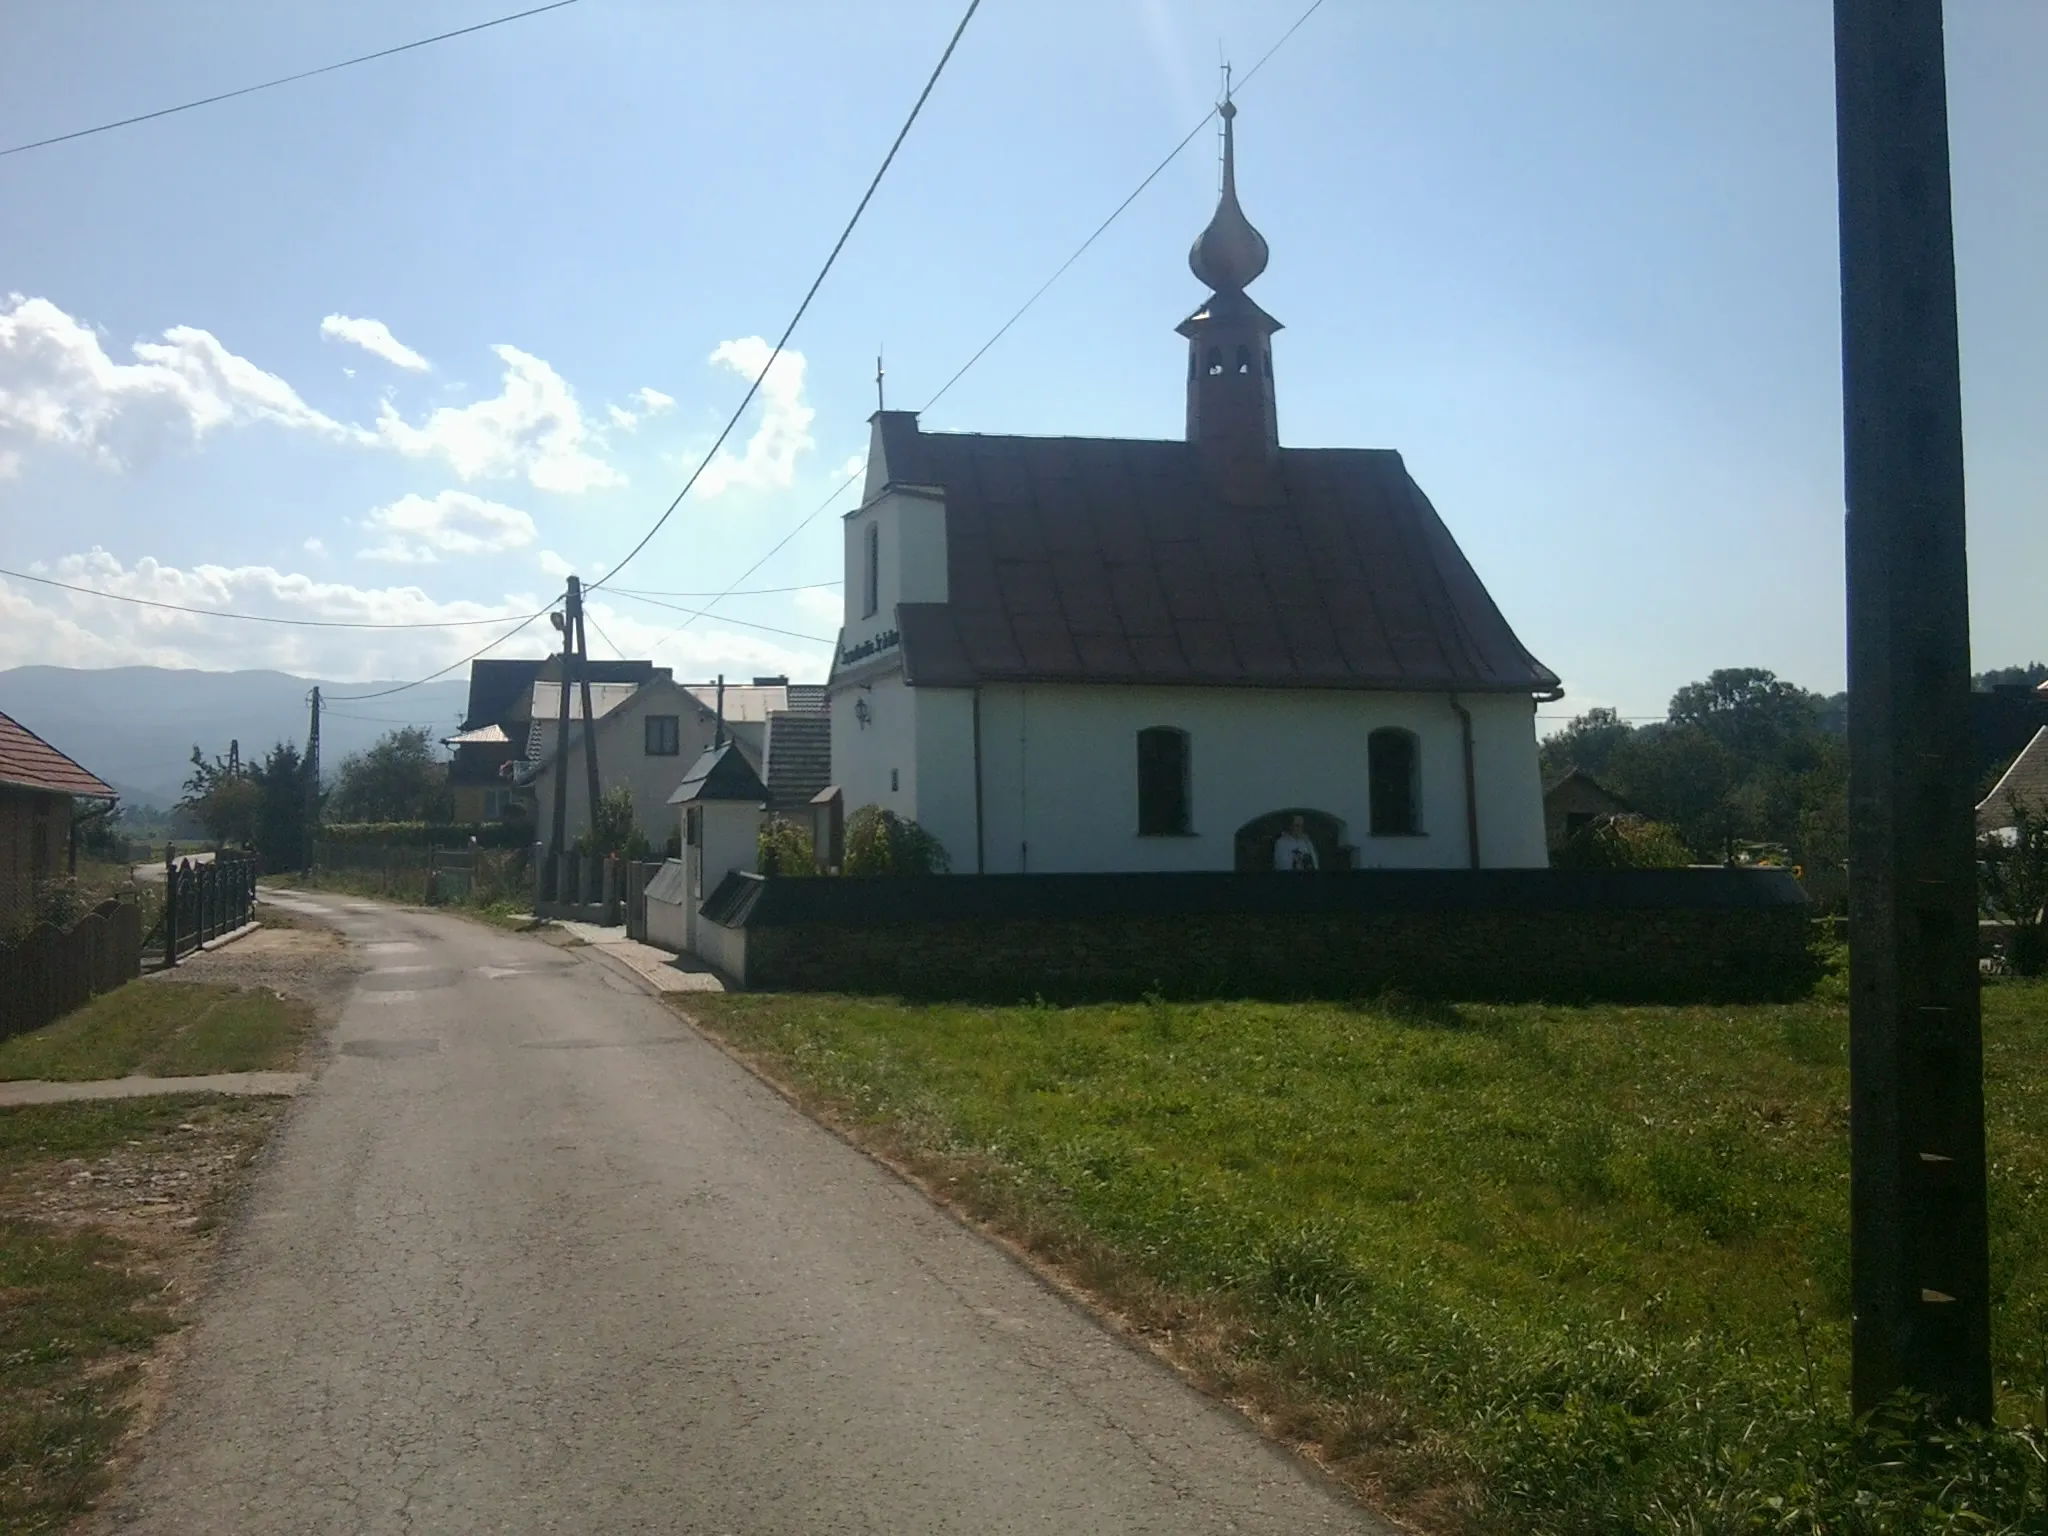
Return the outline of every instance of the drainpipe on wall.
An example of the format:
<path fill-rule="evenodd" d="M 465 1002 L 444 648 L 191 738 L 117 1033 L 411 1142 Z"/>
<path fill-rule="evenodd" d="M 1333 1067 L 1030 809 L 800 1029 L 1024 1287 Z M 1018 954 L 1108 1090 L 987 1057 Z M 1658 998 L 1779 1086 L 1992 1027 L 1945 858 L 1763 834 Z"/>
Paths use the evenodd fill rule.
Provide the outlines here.
<path fill-rule="evenodd" d="M 1471 714 L 1455 694 L 1450 694 L 1449 703 L 1460 718 L 1461 727 L 1465 806 L 1469 867 L 1474 870 L 1481 868 L 1473 727 Z"/>
<path fill-rule="evenodd" d="M 972 692 L 972 732 L 976 853 L 976 874 L 984 874 L 985 870 L 981 706 L 981 689 L 977 685 Z"/>

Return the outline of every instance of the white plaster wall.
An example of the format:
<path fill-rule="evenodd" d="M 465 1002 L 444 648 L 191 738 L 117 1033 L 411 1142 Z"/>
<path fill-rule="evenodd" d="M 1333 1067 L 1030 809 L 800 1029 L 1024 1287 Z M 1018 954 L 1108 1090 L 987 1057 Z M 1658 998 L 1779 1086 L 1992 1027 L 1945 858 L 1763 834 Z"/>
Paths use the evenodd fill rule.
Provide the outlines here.
<path fill-rule="evenodd" d="M 1487 867 L 1547 867 L 1549 861 L 1545 835 L 1534 701 L 1530 696 L 1460 695 L 1459 700 L 1472 714 L 1482 863 Z"/>
<path fill-rule="evenodd" d="M 758 863 L 758 836 L 765 812 L 753 802 L 727 801 L 707 801 L 702 804 L 704 833 L 701 900 L 709 899 L 730 871 L 737 870 L 754 871 Z M 717 926 L 699 921 L 698 926 L 700 941 L 703 930 Z"/>
<path fill-rule="evenodd" d="M 712 742 L 715 726 L 693 698 L 679 686 L 649 684 L 597 723 L 600 791 L 608 792 L 625 783 L 633 793 L 636 825 L 657 851 L 677 829 L 676 812 L 667 802 L 689 768 Z M 569 840 L 573 842 L 587 827 L 587 782 L 581 724 L 571 726 L 567 758 L 568 788 L 566 819 Z M 678 715 L 680 752 L 674 756 L 649 756 L 645 750 L 645 718 L 650 715 Z M 554 764 L 550 763 L 536 778 L 539 835 L 544 842 L 552 831 Z"/>
<path fill-rule="evenodd" d="M 918 758 L 914 700 L 918 691 L 907 688 L 899 672 L 885 672 L 862 684 L 843 684 L 829 695 L 832 747 L 832 781 L 842 789 L 847 818 L 860 808 L 870 804 L 892 809 L 903 815 L 916 817 Z M 857 704 L 865 702 L 870 719 L 864 727 L 857 718 Z M 896 772 L 895 788 L 891 789 L 891 769 Z"/>
<path fill-rule="evenodd" d="M 852 649 L 881 632 L 897 628 L 896 605 L 906 602 L 945 602 L 948 596 L 944 503 L 928 495 L 897 491 L 886 493 L 843 519 L 843 611 L 842 648 Z M 866 530 L 872 525 L 878 529 L 878 605 L 874 615 L 865 615 Z"/>
<path fill-rule="evenodd" d="M 968 689 L 921 688 L 909 690 L 915 713 L 915 796 L 906 812 L 946 846 L 953 873 L 976 873 L 975 814 L 973 764 L 973 691 Z"/>
<path fill-rule="evenodd" d="M 1260 690 L 1032 686 L 984 688 L 982 710 L 984 830 L 988 872 L 1230 869 L 1237 827 L 1268 811 L 1300 805 L 1342 818 L 1359 867 L 1463 867 L 1468 863 L 1461 728 L 1446 695 Z M 1473 713 L 1483 862 L 1491 866 L 1545 862 L 1532 709 L 1527 699 L 1483 696 L 1464 700 Z M 1148 726 L 1172 726 L 1190 734 L 1192 836 L 1143 838 L 1137 834 L 1136 732 Z M 1421 746 L 1422 835 L 1370 837 L 1366 738 L 1383 725 L 1414 731 Z M 972 868 L 972 768 L 968 768 L 966 862 L 955 852 L 955 869 Z"/>
<path fill-rule="evenodd" d="M 697 955 L 742 988 L 746 982 L 746 934 L 744 929 L 730 929 L 707 919 L 700 919 L 697 925 Z"/>

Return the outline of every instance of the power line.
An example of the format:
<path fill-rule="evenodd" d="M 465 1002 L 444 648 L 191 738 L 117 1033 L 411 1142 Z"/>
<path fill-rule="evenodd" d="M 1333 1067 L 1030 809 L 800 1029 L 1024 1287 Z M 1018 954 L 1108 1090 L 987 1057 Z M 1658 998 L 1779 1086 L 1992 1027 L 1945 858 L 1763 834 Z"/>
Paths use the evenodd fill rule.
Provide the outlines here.
<path fill-rule="evenodd" d="M 882 162 L 759 374 L 753 379 L 741 401 L 698 466 L 662 514 L 623 559 L 615 563 L 589 590 L 601 588 L 636 557 L 663 527 L 711 463 L 757 393 L 768 371 L 773 367 L 852 234 L 937 83 L 981 1 L 971 0 Z"/>
<path fill-rule="evenodd" d="M 1212 107 L 1170 151 L 1060 265 L 927 401 L 922 410 L 929 411 L 1038 301 L 1067 272 L 1217 115 Z M 1269 48 L 1237 84 L 1241 90 L 1320 7 L 1324 0 L 1315 0 Z"/>
<path fill-rule="evenodd" d="M 734 618 L 728 615 L 719 615 L 721 622 L 742 627 L 820 644 L 832 644 L 832 638 Z M 709 616 L 710 609 L 691 608 L 638 594 L 629 594 L 613 589 L 614 596 L 632 596 L 635 600 L 657 607 L 690 615 L 692 622 L 695 618 Z M 687 622 L 654 643 L 658 645 L 688 626 Z"/>
<path fill-rule="evenodd" d="M 607 589 L 618 595 L 666 598 L 693 598 L 768 595 L 784 594 L 844 585 L 840 577 L 787 586 L 727 590 L 711 589 L 692 591 L 680 591 L 656 589 Z"/>
<path fill-rule="evenodd" d="M 118 129 L 300 81 L 481 31 L 577 3 L 579 0 L 552 0 L 548 4 L 283 77 L 145 113 L 0 150 L 0 158 Z"/>
<path fill-rule="evenodd" d="M 595 616 L 586 611 L 584 617 L 591 627 L 597 630 L 601 638 L 614 653 L 616 658 L 623 661 L 627 659 L 625 651 L 614 642 L 597 621 Z"/>
<path fill-rule="evenodd" d="M 1213 107 L 1170 151 L 997 330 L 967 360 L 921 408 L 928 412 L 1035 304 L 1054 285 L 1216 116 Z M 814 521 L 837 496 L 865 470 L 864 466 L 840 484 L 819 507 L 813 510 L 737 579 L 743 582 Z M 1243 76 L 1238 89 L 1248 84 L 1323 4 L 1323 0 L 1314 0 Z M 727 597 L 736 594 L 737 584 L 715 597 L 703 612 L 708 613 Z M 671 638 L 694 621 L 694 617 L 662 639 Z"/>
<path fill-rule="evenodd" d="M 113 601 L 205 617 L 297 627 L 356 630 L 416 630 L 483 626 L 505 623 L 510 616 L 502 615 L 483 618 L 396 622 L 322 620 L 250 614 L 201 608 L 106 591 L 12 570 L 0 568 L 0 577 L 29 582 Z"/>
<path fill-rule="evenodd" d="M 517 635 L 548 610 L 544 609 L 527 616 L 516 625 L 475 652 L 423 677 L 407 683 L 361 695 L 336 695 L 324 701 L 329 703 L 358 702 L 391 696 L 435 680 L 458 668 L 476 660 Z"/>

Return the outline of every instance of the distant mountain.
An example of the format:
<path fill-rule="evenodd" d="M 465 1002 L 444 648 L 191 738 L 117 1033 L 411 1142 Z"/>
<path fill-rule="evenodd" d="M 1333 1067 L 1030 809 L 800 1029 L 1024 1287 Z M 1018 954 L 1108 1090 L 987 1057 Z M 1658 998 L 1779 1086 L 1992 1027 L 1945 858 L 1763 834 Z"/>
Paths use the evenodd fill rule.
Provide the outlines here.
<path fill-rule="evenodd" d="M 0 708 L 115 787 L 132 803 L 168 807 L 180 797 L 195 743 L 209 755 L 227 752 L 230 740 L 239 740 L 244 757 L 260 756 L 279 740 L 304 748 L 308 722 L 307 696 L 316 681 L 273 671 L 212 672 L 142 667 L 91 670 L 29 665 L 0 672 Z M 322 762 L 328 776 L 344 755 L 365 748 L 388 731 L 406 725 L 425 725 L 436 738 L 453 732 L 466 708 L 467 679 L 459 675 L 386 698 L 336 705 L 322 713 Z M 319 683 L 325 693 L 359 695 L 394 683 Z"/>

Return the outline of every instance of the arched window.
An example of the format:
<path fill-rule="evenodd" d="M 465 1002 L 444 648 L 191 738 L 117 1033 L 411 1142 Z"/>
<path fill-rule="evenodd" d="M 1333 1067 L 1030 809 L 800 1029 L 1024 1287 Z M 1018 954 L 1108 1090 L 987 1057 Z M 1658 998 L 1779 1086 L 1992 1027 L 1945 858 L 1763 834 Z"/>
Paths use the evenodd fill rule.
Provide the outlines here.
<path fill-rule="evenodd" d="M 1236 372 L 1240 375 L 1249 375 L 1253 372 L 1251 351 L 1247 345 L 1239 345 L 1236 350 Z"/>
<path fill-rule="evenodd" d="M 1211 376 L 1220 376 L 1224 370 L 1223 355 L 1220 348 L 1212 346 L 1208 349 L 1206 359 L 1207 373 Z"/>
<path fill-rule="evenodd" d="M 1420 745 L 1414 733 L 1395 728 L 1373 730 L 1368 741 L 1370 831 L 1373 836 L 1407 836 L 1420 834 Z"/>
<path fill-rule="evenodd" d="M 874 617 L 879 607 L 879 524 L 871 521 L 864 530 L 863 617 Z"/>
<path fill-rule="evenodd" d="M 1184 835 L 1191 831 L 1189 763 L 1189 738 L 1185 732 L 1171 727 L 1151 727 L 1137 733 L 1139 835 Z"/>

